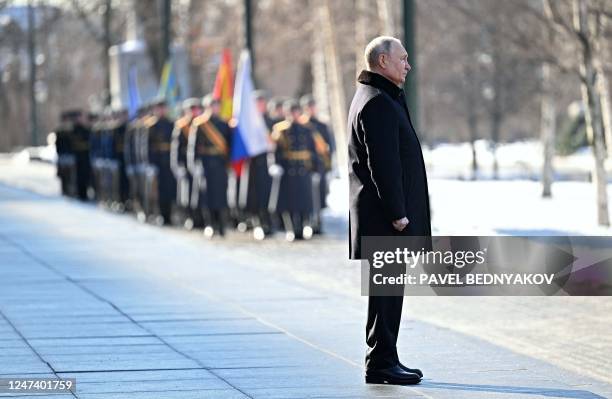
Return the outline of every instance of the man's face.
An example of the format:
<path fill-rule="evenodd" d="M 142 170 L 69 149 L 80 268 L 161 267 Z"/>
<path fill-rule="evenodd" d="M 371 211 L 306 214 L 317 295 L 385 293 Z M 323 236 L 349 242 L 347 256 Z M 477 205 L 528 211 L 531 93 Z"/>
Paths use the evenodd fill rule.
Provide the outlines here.
<path fill-rule="evenodd" d="M 401 86 L 404 84 L 406 76 L 411 69 L 411 67 L 408 61 L 408 54 L 402 45 L 395 42 L 392 42 L 389 54 L 384 54 L 381 56 L 380 69 L 383 75 L 397 85 Z"/>
<path fill-rule="evenodd" d="M 306 107 L 306 113 L 307 113 L 312 116 L 316 116 L 317 114 L 317 110 L 316 105 L 310 105 Z"/>
<path fill-rule="evenodd" d="M 154 107 L 154 114 L 158 117 L 165 117 L 166 113 L 166 106 L 164 105 L 159 105 L 159 104 Z"/>
<path fill-rule="evenodd" d="M 191 117 L 194 118 L 202 114 L 202 108 L 198 106 L 192 106 L 194 107 L 190 107 L 190 109 Z"/>
<path fill-rule="evenodd" d="M 213 115 L 218 116 L 220 112 L 220 103 L 215 101 L 216 102 L 212 102 L 210 108 Z"/>
<path fill-rule="evenodd" d="M 266 100 L 261 98 L 256 100 L 256 106 L 259 113 L 262 114 L 262 115 L 266 113 Z"/>
<path fill-rule="evenodd" d="M 301 114 L 301 110 L 299 109 L 292 109 L 288 114 L 288 118 L 291 120 L 297 120 L 300 118 Z"/>

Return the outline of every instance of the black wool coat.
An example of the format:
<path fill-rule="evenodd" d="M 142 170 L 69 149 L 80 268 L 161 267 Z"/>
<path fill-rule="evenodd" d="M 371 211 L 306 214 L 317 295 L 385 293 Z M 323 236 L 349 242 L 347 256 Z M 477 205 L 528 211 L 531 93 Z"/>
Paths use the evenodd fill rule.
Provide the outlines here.
<path fill-rule="evenodd" d="M 349 152 L 349 223 L 350 227 L 349 252 L 351 259 L 362 259 L 361 248 L 361 239 L 365 236 L 431 236 L 429 194 L 425 166 L 420 143 L 412 124 L 406 103 L 403 90 L 381 75 L 368 71 L 362 71 L 358 78 L 357 89 L 352 101 L 348 118 Z M 409 220 L 408 226 L 401 232 L 395 231 L 391 222 L 406 216 Z"/>

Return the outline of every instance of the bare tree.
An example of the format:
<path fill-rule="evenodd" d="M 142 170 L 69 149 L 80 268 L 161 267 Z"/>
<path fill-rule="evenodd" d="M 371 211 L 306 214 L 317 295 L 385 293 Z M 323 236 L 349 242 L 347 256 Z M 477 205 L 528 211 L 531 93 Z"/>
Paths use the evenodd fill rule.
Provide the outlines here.
<path fill-rule="evenodd" d="M 604 164 L 606 156 L 604 140 L 604 121 L 602 111 L 602 98 L 600 76 L 602 69 L 601 65 L 602 29 L 601 23 L 603 15 L 602 3 L 592 0 L 572 0 L 571 4 L 545 0 L 546 10 L 559 31 L 575 44 L 580 53 L 579 73 L 581 81 L 582 99 L 585 109 L 585 116 L 587 127 L 587 133 L 593 150 L 594 160 L 594 178 L 597 194 L 597 216 L 599 225 L 610 226 L 608 209 L 607 180 Z"/>

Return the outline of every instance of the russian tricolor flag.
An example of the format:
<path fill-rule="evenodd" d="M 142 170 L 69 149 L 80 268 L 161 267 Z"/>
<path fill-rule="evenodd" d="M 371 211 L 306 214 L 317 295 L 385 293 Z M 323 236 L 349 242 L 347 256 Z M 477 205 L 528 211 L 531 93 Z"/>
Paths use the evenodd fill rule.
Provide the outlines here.
<path fill-rule="evenodd" d="M 249 50 L 243 50 L 240 57 L 234 90 L 233 107 L 233 119 L 236 124 L 233 137 L 231 157 L 232 164 L 237 175 L 240 175 L 241 166 L 243 161 L 248 158 L 261 154 L 269 150 L 269 143 L 267 129 L 263 117 L 257 110 L 254 94 L 253 82 L 251 76 L 251 64 Z"/>

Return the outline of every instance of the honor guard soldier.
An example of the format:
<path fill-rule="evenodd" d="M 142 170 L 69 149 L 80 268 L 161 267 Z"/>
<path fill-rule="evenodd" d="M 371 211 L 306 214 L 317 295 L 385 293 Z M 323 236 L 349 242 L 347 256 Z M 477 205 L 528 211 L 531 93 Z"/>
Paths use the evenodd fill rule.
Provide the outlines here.
<path fill-rule="evenodd" d="M 72 152 L 71 143 L 72 120 L 75 115 L 69 111 L 65 111 L 60 114 L 60 121 L 59 125 L 55 131 L 55 142 L 57 157 L 57 175 L 60 179 L 62 196 L 73 196 L 76 194 L 75 179 L 75 158 Z"/>
<path fill-rule="evenodd" d="M 110 133 L 112 137 L 111 143 L 112 147 L 111 151 L 112 163 L 112 208 L 117 211 L 121 211 L 125 209 L 125 205 L 129 194 L 129 183 L 126 171 L 125 156 L 124 152 L 125 148 L 125 141 L 128 119 L 128 115 L 126 109 L 115 109 L 112 114 L 112 124 L 110 127 Z"/>
<path fill-rule="evenodd" d="M 168 119 L 166 102 L 162 100 L 157 100 L 152 103 L 152 115 L 144 120 L 144 141 L 146 148 L 146 202 L 145 211 L 148 216 L 161 216 L 161 221 L 157 218 L 156 222 L 167 225 L 171 223 L 171 213 L 176 194 L 176 182 L 170 166 L 170 150 L 173 127 L 173 123 Z"/>
<path fill-rule="evenodd" d="M 268 206 L 271 187 L 272 179 L 269 173 L 269 164 L 273 164 L 273 156 L 271 163 L 269 160 L 270 153 L 265 152 L 256 156 L 250 158 L 244 166 L 242 175 L 247 177 L 246 181 L 247 187 L 241 187 L 239 199 L 240 208 L 245 210 L 253 227 L 253 234 L 256 239 L 263 239 L 267 235 L 272 234 L 272 221 L 268 210 Z M 266 109 L 266 97 L 263 91 L 257 91 L 255 94 L 256 106 L 263 118 L 270 135 L 273 122 Z"/>
<path fill-rule="evenodd" d="M 171 152 L 171 167 L 177 182 L 177 191 L 176 200 L 178 208 L 182 215 L 184 226 L 188 229 L 195 227 L 201 227 L 202 223 L 201 217 L 197 215 L 200 212 L 194 212 L 190 202 L 192 194 L 193 178 L 187 167 L 187 152 L 189 132 L 194 118 L 198 117 L 202 112 L 202 108 L 201 101 L 196 98 L 191 98 L 184 101 L 182 105 L 184 115 L 175 122 L 172 135 Z"/>
<path fill-rule="evenodd" d="M 75 123 L 74 121 L 71 137 L 71 147 L 75 156 L 76 168 L 76 177 L 77 195 L 80 200 L 85 201 L 88 199 L 88 191 L 91 181 L 91 168 L 89 152 L 90 129 L 88 123 L 87 115 L 80 110 L 75 113 Z"/>
<path fill-rule="evenodd" d="M 95 128 L 92 128 L 92 137 L 96 137 L 96 157 L 92 164 L 97 166 L 96 180 L 96 186 L 95 191 L 97 200 L 106 206 L 110 206 L 112 202 L 113 157 L 113 144 L 112 127 L 113 121 L 111 108 L 107 107 L 96 123 L 94 124 Z M 93 153 L 93 143 L 89 151 Z"/>
<path fill-rule="evenodd" d="M 202 213 L 205 225 L 204 233 L 209 239 L 216 233 L 223 236 L 225 232 L 225 221 L 228 209 L 227 193 L 228 185 L 228 175 L 227 171 L 229 160 L 231 137 L 231 131 L 229 125 L 219 117 L 220 102 L 207 95 L 203 102 L 206 111 L 193 121 L 190 132 L 188 146 L 188 162 L 194 177 L 194 200 Z"/>
<path fill-rule="evenodd" d="M 139 194 L 140 194 L 138 172 L 139 164 L 138 131 L 142 128 L 144 119 L 143 119 L 145 112 L 143 106 L 137 110 L 137 114 L 132 120 L 127 123 L 124 141 L 124 161 L 126 170 L 126 174 L 129 182 L 129 199 L 126 204 L 126 208 L 138 215 L 142 213 L 142 203 Z"/>
<path fill-rule="evenodd" d="M 318 159 L 311 131 L 299 122 L 301 110 L 299 104 L 293 100 L 285 102 L 284 108 L 287 114 L 287 119 L 274 125 L 272 137 L 276 144 L 276 163 L 273 169 L 279 169 L 279 173 L 273 173 L 274 177 L 270 198 L 270 210 L 278 212 L 280 216 L 286 232 L 286 237 L 289 242 L 295 239 L 311 238 L 313 231 L 310 222 L 313 209 L 311 173 L 318 169 L 317 163 Z"/>
<path fill-rule="evenodd" d="M 102 157 L 102 140 L 104 117 L 100 118 L 89 118 L 90 125 L 89 146 L 89 154 L 91 169 L 91 184 L 94 194 L 94 200 L 97 202 L 101 200 L 102 190 L 101 191 L 102 165 L 103 162 Z"/>
<path fill-rule="evenodd" d="M 273 97 L 268 103 L 268 116 L 272 125 L 273 125 L 286 119 L 285 118 L 283 107 L 286 101 L 279 97 Z"/>
<path fill-rule="evenodd" d="M 314 210 L 313 215 L 313 224 L 314 234 L 322 234 L 321 211 L 327 207 L 326 199 L 328 192 L 328 175 L 332 168 L 332 158 L 335 151 L 335 141 L 327 125 L 317 118 L 317 112 L 316 103 L 312 95 L 306 95 L 301 98 L 300 102 L 303 112 L 300 121 L 312 131 L 316 151 L 319 158 L 318 169 L 313 175 L 313 205 Z"/>

